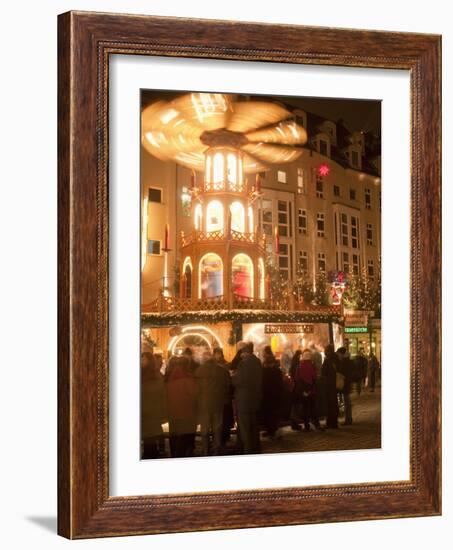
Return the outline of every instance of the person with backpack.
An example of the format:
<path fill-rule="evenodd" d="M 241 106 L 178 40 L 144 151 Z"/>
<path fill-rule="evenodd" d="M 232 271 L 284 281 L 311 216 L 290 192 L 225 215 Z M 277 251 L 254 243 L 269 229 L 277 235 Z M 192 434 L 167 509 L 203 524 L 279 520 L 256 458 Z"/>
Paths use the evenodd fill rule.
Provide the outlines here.
<path fill-rule="evenodd" d="M 302 406 L 302 413 L 304 426 L 306 431 L 310 431 L 310 419 L 316 429 L 321 429 L 316 407 L 315 385 L 317 376 L 315 364 L 312 359 L 312 355 L 310 350 L 304 350 L 302 354 L 302 359 L 295 373 L 295 390 L 300 399 Z"/>

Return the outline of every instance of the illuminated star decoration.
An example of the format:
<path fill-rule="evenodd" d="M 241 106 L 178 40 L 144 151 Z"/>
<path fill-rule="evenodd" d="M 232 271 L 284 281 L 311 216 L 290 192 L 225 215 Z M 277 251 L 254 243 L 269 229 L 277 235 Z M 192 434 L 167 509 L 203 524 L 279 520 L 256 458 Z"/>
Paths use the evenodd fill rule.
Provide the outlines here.
<path fill-rule="evenodd" d="M 318 168 L 318 172 L 319 176 L 323 177 L 328 176 L 330 172 L 330 168 L 328 164 L 321 164 Z"/>

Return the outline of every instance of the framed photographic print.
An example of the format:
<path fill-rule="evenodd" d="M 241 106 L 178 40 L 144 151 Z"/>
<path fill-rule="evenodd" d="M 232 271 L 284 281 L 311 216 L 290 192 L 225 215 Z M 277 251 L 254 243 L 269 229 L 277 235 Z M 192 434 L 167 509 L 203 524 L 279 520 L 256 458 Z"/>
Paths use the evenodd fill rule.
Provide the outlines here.
<path fill-rule="evenodd" d="M 126 15 L 69 12 L 59 19 L 59 534 L 79 538 L 416 516 L 440 514 L 440 36 Z"/>

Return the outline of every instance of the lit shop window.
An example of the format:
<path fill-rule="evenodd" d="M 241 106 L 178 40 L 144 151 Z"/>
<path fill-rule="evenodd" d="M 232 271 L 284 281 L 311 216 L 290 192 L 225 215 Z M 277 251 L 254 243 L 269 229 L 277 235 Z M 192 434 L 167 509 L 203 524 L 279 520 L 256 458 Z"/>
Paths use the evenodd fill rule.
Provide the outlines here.
<path fill-rule="evenodd" d="M 202 228 L 202 208 L 201 204 L 197 204 L 194 210 L 194 225 L 196 230 L 201 230 Z"/>
<path fill-rule="evenodd" d="M 307 213 L 305 209 L 298 209 L 298 233 L 301 235 L 307 235 Z"/>
<path fill-rule="evenodd" d="M 367 223 L 367 245 L 372 246 L 373 244 L 373 227 L 371 223 Z"/>
<path fill-rule="evenodd" d="M 325 272 L 326 270 L 326 258 L 325 253 L 318 253 L 317 257 L 318 263 L 318 271 L 321 272 Z"/>
<path fill-rule="evenodd" d="M 317 213 L 317 236 L 320 237 L 324 237 L 325 235 L 325 218 L 324 213 Z"/>
<path fill-rule="evenodd" d="M 249 256 L 241 253 L 235 256 L 232 261 L 232 284 L 233 294 L 242 297 L 253 297 L 253 263 Z"/>
<path fill-rule="evenodd" d="M 245 216 L 244 207 L 241 202 L 235 201 L 230 205 L 231 221 L 231 230 L 243 233 L 245 232 Z"/>
<path fill-rule="evenodd" d="M 223 207 L 221 201 L 214 200 L 209 203 L 207 207 L 206 214 L 206 230 L 208 233 L 218 231 L 222 231 L 224 226 L 223 211 Z"/>
<path fill-rule="evenodd" d="M 223 293 L 223 266 L 221 258 L 217 254 L 209 253 L 201 258 L 199 266 L 199 298 L 203 299 L 207 299 L 221 297 Z"/>

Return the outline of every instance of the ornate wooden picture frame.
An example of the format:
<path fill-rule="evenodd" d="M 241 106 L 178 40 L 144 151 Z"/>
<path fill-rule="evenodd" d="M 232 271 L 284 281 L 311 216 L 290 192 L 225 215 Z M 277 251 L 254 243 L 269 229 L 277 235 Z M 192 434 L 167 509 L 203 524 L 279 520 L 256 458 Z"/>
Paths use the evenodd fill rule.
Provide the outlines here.
<path fill-rule="evenodd" d="M 58 290 L 59 294 L 58 393 L 58 533 L 69 538 L 80 538 L 251 527 L 433 515 L 441 514 L 441 334 L 440 330 L 441 278 L 441 117 L 441 41 L 439 35 L 415 34 L 140 16 L 71 12 L 59 16 L 58 193 Z M 126 497 L 109 496 L 109 348 L 108 227 L 109 213 L 108 144 L 109 58 L 112 54 L 180 57 L 398 69 L 410 71 L 411 130 L 410 393 L 410 481 L 369 482 L 360 484 Z"/>

